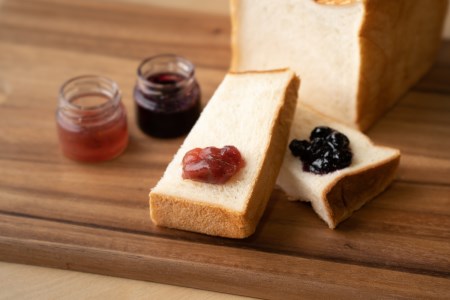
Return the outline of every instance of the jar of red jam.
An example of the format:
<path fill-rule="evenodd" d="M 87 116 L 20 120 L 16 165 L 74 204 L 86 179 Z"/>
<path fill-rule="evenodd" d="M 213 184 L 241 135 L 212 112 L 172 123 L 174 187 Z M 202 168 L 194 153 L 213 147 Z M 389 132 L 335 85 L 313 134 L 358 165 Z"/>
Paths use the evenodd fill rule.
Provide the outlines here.
<path fill-rule="evenodd" d="M 95 162 L 109 160 L 114 158 L 121 154 L 125 149 L 128 143 L 128 134 L 126 113 L 123 105 L 121 101 L 121 93 L 116 83 L 108 78 L 88 75 L 74 78 L 64 83 L 60 90 L 59 99 L 59 103 L 56 115 L 58 133 L 61 147 L 64 155 L 71 159 L 88 162 Z"/>
<path fill-rule="evenodd" d="M 134 94 L 136 111 L 136 117 L 138 125 L 143 132 L 151 136 L 161 138 L 171 138 L 184 135 L 189 132 L 199 117 L 201 108 L 200 99 L 200 90 L 199 85 L 195 78 L 195 69 L 193 64 L 185 58 L 176 55 L 168 54 L 163 54 L 146 59 L 140 65 L 137 72 L 137 82 L 134 90 Z"/>

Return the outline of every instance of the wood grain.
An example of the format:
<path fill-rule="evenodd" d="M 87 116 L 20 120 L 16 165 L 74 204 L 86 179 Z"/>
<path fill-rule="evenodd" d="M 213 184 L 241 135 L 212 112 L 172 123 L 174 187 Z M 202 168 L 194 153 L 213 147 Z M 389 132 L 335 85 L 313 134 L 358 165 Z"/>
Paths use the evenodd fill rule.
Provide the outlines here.
<path fill-rule="evenodd" d="M 188 279 L 195 288 L 210 289 L 265 298 L 285 297 L 294 299 L 301 295 L 310 298 L 319 295 L 326 297 L 337 295 L 343 298 L 358 293 L 362 298 L 377 294 L 388 294 L 407 297 L 428 296 L 437 297 L 448 293 L 448 279 L 404 272 L 304 258 L 299 256 L 267 253 L 250 249 L 198 243 L 169 239 L 147 235 L 128 233 L 103 229 L 25 218 L 4 216 L 0 219 L 2 231 L 0 255 L 9 255 L 19 247 L 27 250 L 14 254 L 14 261 L 25 263 L 34 263 L 37 257 L 46 264 L 53 267 L 100 273 L 113 271 L 118 276 L 165 282 L 184 285 Z M 418 285 L 414 287 L 409 286 L 411 281 Z M 270 272 L 266 271 L 270 260 Z M 424 285 L 430 289 L 423 292 Z M 46 238 L 45 242 L 35 240 Z M 27 252 L 33 252 L 32 258 Z M 29 228 L 35 228 L 31 233 Z M 169 272 L 174 269 L 178 272 Z"/>
<path fill-rule="evenodd" d="M 174 284 L 243 295 L 267 298 L 354 296 L 373 298 L 373 295 L 433 298 L 446 298 L 450 293 L 450 138 L 450 42 L 444 42 L 437 64 L 410 93 L 368 133 L 375 142 L 399 148 L 403 153 L 398 177 L 392 187 L 355 214 L 335 231 L 329 230 L 306 204 L 288 202 L 281 191 L 275 190 L 266 212 L 255 234 L 246 240 L 233 240 L 156 227 L 149 221 L 147 195 L 150 187 L 157 182 L 183 139 L 159 140 L 144 136 L 135 126 L 132 95 L 136 67 L 142 58 L 162 52 L 178 53 L 194 61 L 205 104 L 224 76 L 229 62 L 229 20 L 225 17 L 133 4 L 59 0 L 5 0 L 0 11 L 0 260 L 32 264 Z M 125 153 L 114 161 L 92 165 L 75 163 L 63 157 L 59 151 L 54 119 L 57 91 L 61 83 L 69 77 L 87 73 L 107 75 L 120 83 L 129 115 L 131 142 Z"/>

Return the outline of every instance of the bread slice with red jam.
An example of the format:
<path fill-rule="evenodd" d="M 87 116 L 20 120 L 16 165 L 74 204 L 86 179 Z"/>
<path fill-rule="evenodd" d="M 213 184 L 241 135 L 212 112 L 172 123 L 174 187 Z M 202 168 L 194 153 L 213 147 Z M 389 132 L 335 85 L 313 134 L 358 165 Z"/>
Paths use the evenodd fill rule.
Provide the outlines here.
<path fill-rule="evenodd" d="M 289 69 L 236 73 L 227 74 L 175 156 L 168 166 L 163 176 L 150 193 L 150 215 L 153 222 L 157 225 L 218 236 L 234 238 L 245 238 L 254 232 L 271 194 L 282 162 L 297 101 L 298 77 Z"/>
<path fill-rule="evenodd" d="M 399 164 L 400 154 L 399 150 L 374 145 L 367 136 L 349 127 L 336 122 L 306 107 L 297 108 L 289 139 L 290 143 L 278 178 L 277 183 L 287 194 L 290 200 L 300 200 L 310 202 L 316 213 L 327 223 L 330 228 L 335 228 L 339 223 L 347 218 L 355 211 L 386 189 L 393 180 Z"/>

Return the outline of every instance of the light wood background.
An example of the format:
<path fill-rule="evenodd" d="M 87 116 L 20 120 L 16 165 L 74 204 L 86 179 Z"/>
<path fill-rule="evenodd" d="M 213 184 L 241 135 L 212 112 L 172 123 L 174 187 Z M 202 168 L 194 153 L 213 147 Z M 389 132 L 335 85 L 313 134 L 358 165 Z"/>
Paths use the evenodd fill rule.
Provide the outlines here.
<path fill-rule="evenodd" d="M 166 285 L 110 277 L 77 272 L 14 264 L 0 262 L 0 299 L 82 299 L 86 298 L 97 299 L 122 299 L 126 298 L 139 299 L 149 298 L 154 299 L 243 299 L 243 297 L 234 296 Z M 227 14 L 228 0 L 166 0 L 162 1 L 152 0 L 117 0 L 121 2 L 137 2 L 189 9 L 218 14 Z M 450 37 L 450 18 L 447 18 L 445 36 Z M 5 93 L 0 93 L 0 103 L 5 101 Z M 412 174 L 411 170 L 404 170 L 404 173 Z M 8 86 L 0 87 L 0 89 L 7 90 Z M 3 1 L 0 0 L 0 10 Z"/>
<path fill-rule="evenodd" d="M 250 299 L 250 298 L 168 285 L 99 275 L 40 267 L 0 262 L 0 298 L 3 299 L 187 299 L 210 300 L 229 300 Z"/>

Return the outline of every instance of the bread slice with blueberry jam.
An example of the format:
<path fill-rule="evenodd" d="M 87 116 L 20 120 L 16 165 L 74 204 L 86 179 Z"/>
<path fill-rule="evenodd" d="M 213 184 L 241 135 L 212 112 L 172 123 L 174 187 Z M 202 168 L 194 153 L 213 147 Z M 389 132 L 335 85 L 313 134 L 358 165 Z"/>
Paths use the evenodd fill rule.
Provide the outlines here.
<path fill-rule="evenodd" d="M 289 199 L 311 202 L 313 208 L 318 215 L 327 223 L 330 228 L 335 228 L 339 223 L 347 218 L 355 211 L 386 189 L 393 180 L 399 164 L 400 154 L 399 150 L 374 145 L 367 136 L 349 127 L 333 121 L 314 111 L 305 107 L 297 108 L 290 134 L 290 146 L 286 151 L 284 161 L 276 183 L 287 193 Z M 293 140 L 307 141 L 306 146 L 311 141 L 310 137 L 313 130 L 319 126 L 324 126 L 341 133 L 347 137 L 352 155 L 350 166 L 327 173 L 332 163 L 339 165 L 339 159 L 347 160 L 348 156 L 336 153 L 338 161 L 332 162 L 332 158 L 325 160 L 312 158 L 307 154 L 299 155 L 290 149 L 298 147 Z M 326 149 L 319 149 L 316 154 L 322 157 L 329 155 Z M 326 146 L 332 152 L 336 146 L 331 144 Z M 325 140 L 330 143 L 330 135 Z M 316 134 L 321 134 L 316 130 Z"/>
<path fill-rule="evenodd" d="M 167 168 L 163 176 L 150 193 L 150 213 L 152 221 L 157 225 L 230 238 L 245 238 L 253 233 L 270 197 L 282 162 L 297 101 L 297 91 L 299 87 L 299 79 L 290 69 L 255 72 L 233 73 L 227 74 L 186 139 Z M 232 146 L 237 148 L 245 161 L 245 166 L 227 182 L 223 184 L 214 184 L 184 179 L 183 161 L 190 160 L 186 153 L 193 153 L 194 160 L 198 153 L 197 148 Z"/>

